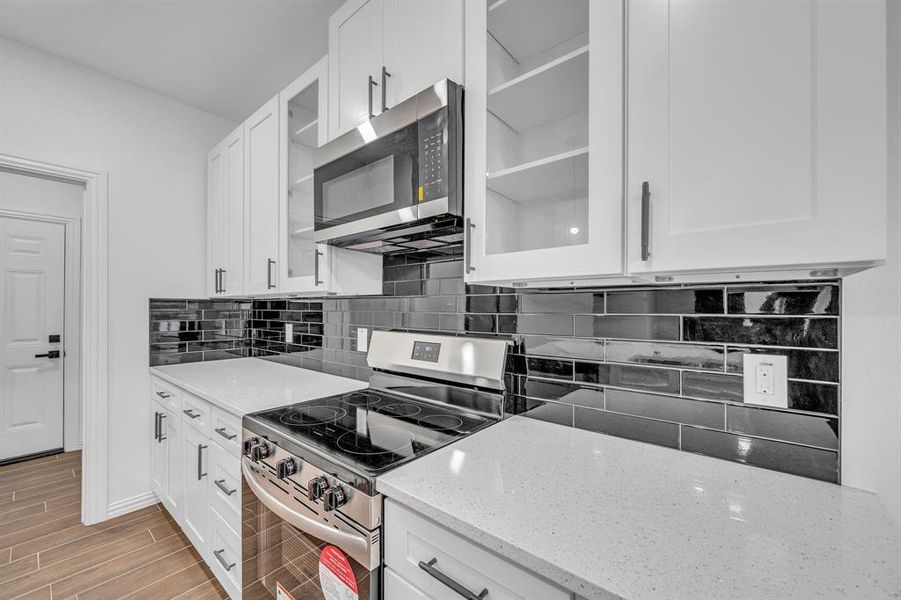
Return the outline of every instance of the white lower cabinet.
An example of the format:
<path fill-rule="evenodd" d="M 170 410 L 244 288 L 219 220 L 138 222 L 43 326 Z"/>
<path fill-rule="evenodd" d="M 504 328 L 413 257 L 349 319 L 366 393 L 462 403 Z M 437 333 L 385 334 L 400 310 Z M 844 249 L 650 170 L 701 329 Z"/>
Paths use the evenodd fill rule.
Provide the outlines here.
<path fill-rule="evenodd" d="M 241 418 L 154 377 L 152 381 L 153 400 L 151 404 L 154 420 L 154 439 L 151 457 L 151 474 L 153 491 L 182 529 L 233 600 L 241 598 L 241 502 L 240 435 Z M 170 396 L 164 399 L 156 393 L 164 389 Z"/>
<path fill-rule="evenodd" d="M 468 594 L 477 598 L 486 590 L 485 597 L 494 600 L 571 600 L 571 593 L 553 584 L 509 561 L 463 538 L 447 529 L 387 498 L 385 505 L 385 523 L 384 548 L 386 597 L 392 600 L 432 599 L 437 600 L 458 600 Z"/>

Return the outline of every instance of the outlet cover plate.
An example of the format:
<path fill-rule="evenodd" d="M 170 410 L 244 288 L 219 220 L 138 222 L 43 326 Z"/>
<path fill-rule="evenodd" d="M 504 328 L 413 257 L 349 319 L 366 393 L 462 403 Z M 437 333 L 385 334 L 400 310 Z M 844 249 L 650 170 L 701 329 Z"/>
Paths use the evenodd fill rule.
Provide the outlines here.
<path fill-rule="evenodd" d="M 746 353 L 743 358 L 744 403 L 749 404 L 782 408 L 787 408 L 787 356 Z M 772 381 L 766 381 L 762 379 L 771 377 Z"/>
<path fill-rule="evenodd" d="M 357 328 L 357 350 L 363 352 L 368 351 L 368 328 L 362 327 Z"/>

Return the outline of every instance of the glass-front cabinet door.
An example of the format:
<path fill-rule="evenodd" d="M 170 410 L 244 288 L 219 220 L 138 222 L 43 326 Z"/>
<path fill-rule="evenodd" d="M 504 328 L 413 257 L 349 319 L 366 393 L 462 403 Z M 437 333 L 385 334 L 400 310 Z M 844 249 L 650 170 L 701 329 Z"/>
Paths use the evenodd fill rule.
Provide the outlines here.
<path fill-rule="evenodd" d="M 579 0 L 484 0 L 467 4 L 466 17 L 466 236 L 466 279 L 471 282 L 502 282 L 525 285 L 529 282 L 578 280 L 622 274 L 622 101 L 622 3 Z"/>
<path fill-rule="evenodd" d="M 328 289 L 327 273 L 328 247 L 313 242 L 314 215 L 313 150 L 327 140 L 327 58 L 323 58 L 279 94 L 282 127 L 280 135 L 280 180 L 281 200 L 279 210 L 280 232 L 279 291 L 283 293 L 322 292 Z"/>

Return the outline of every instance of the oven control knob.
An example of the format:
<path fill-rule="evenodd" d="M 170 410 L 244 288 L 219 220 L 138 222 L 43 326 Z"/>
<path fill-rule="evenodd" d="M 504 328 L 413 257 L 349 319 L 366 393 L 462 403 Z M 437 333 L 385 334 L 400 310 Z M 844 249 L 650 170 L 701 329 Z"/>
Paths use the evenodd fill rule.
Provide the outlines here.
<path fill-rule="evenodd" d="M 325 492 L 323 500 L 326 511 L 333 511 L 345 505 L 348 499 L 345 491 L 340 487 L 333 487 L 335 488 L 330 488 Z"/>
<path fill-rule="evenodd" d="M 319 476 L 310 480 L 307 485 L 309 500 L 314 501 L 321 499 L 329 488 L 328 482 L 325 477 Z"/>
<path fill-rule="evenodd" d="M 259 438 L 255 437 L 247 438 L 243 443 L 243 449 L 244 455 L 250 457 L 251 455 L 251 451 L 253 446 L 259 444 L 260 442 Z"/>
<path fill-rule="evenodd" d="M 267 458 L 270 454 L 270 449 L 269 445 L 262 441 L 261 441 L 251 447 L 251 456 L 252 460 L 257 461 Z"/>
<path fill-rule="evenodd" d="M 277 474 L 280 479 L 284 479 L 296 473 L 297 471 L 297 464 L 295 460 L 291 458 L 286 458 L 277 462 L 276 465 Z"/>

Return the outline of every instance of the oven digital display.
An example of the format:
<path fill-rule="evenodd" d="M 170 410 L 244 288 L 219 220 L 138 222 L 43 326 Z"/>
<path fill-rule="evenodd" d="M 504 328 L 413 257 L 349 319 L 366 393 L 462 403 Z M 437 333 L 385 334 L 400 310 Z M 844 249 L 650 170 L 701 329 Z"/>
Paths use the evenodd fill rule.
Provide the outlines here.
<path fill-rule="evenodd" d="M 415 341 L 413 346 L 412 359 L 436 363 L 438 362 L 441 344 L 432 342 Z"/>

